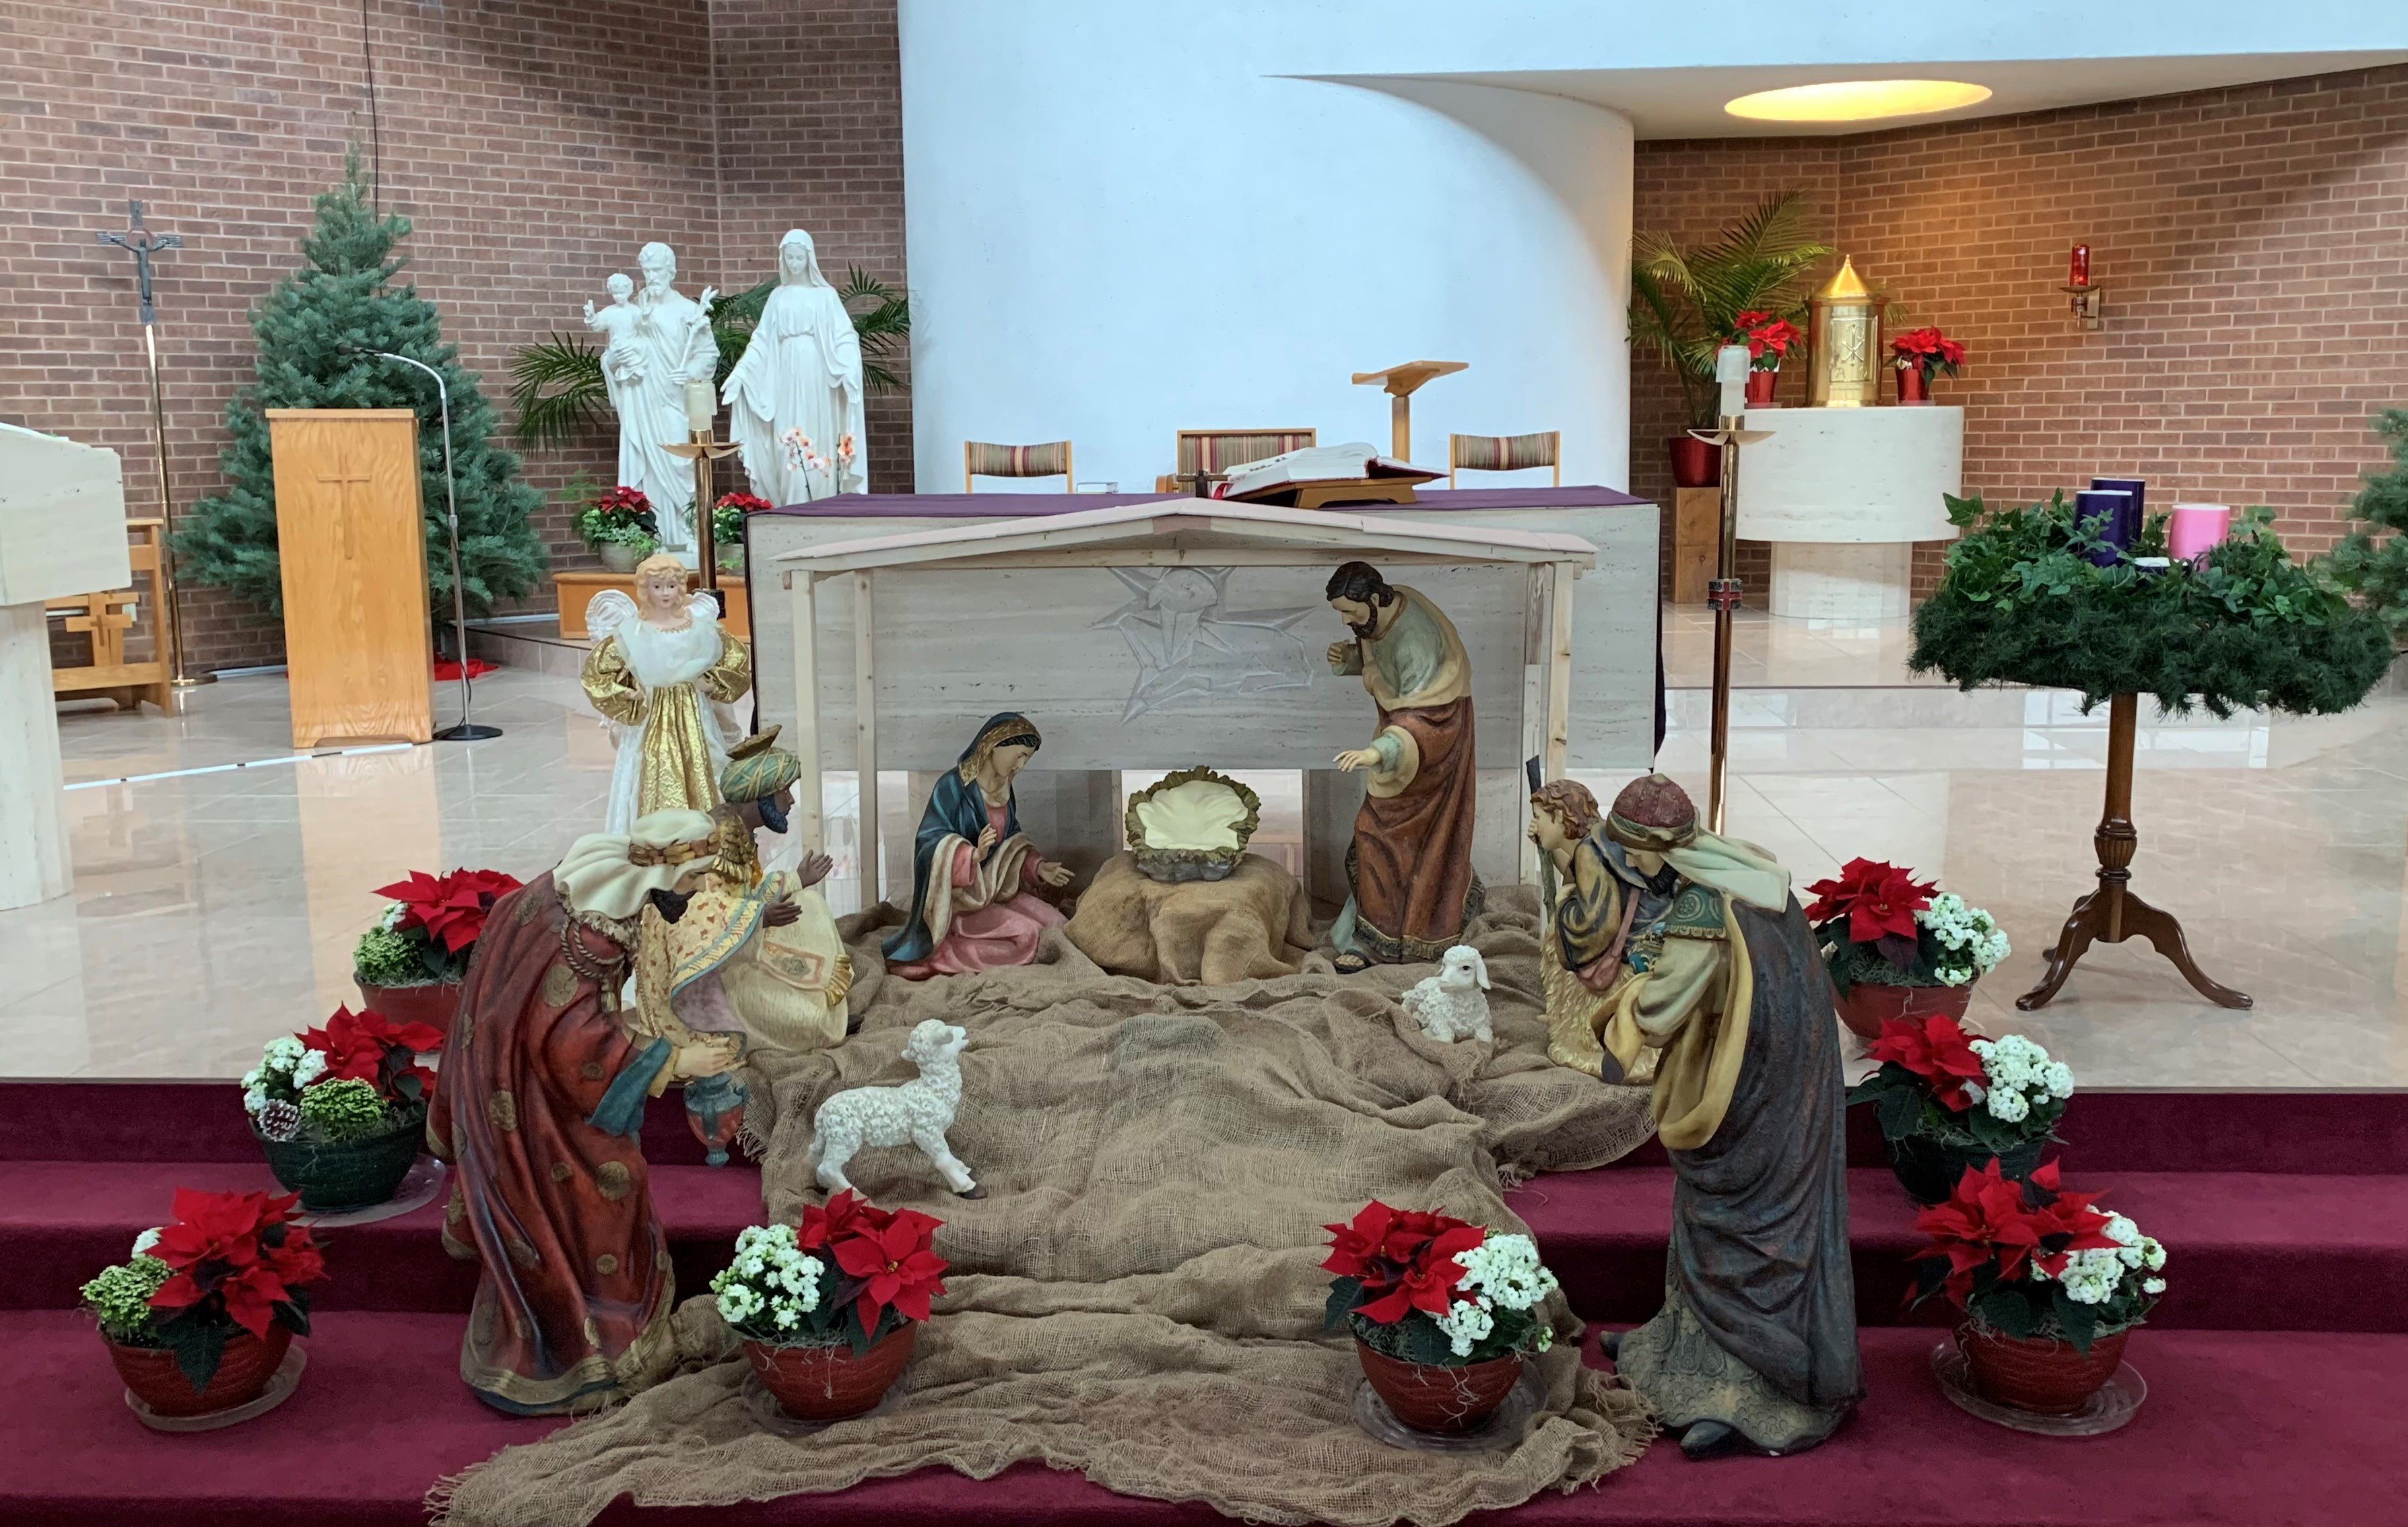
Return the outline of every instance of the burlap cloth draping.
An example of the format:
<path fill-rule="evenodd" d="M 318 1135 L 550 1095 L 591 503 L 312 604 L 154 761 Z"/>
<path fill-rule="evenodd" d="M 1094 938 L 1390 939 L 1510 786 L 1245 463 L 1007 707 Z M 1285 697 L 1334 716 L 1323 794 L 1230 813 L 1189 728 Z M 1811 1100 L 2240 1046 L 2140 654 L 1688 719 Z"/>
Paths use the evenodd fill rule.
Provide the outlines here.
<path fill-rule="evenodd" d="M 1133 855 L 1124 852 L 1106 863 L 1084 892 L 1065 933 L 1070 942 L 1105 970 L 1168 984 L 1213 986 L 1296 974 L 1312 944 L 1309 901 L 1301 883 L 1287 869 L 1257 855 L 1246 854 L 1228 876 L 1217 881 L 1158 882 L 1140 872 Z"/>
<path fill-rule="evenodd" d="M 806 1200 L 810 1111 L 837 1088 L 909 1079 L 900 1047 L 914 1022 L 936 1016 L 968 1027 L 964 1099 L 950 1140 L 990 1196 L 955 1200 L 913 1150 L 865 1150 L 847 1172 L 876 1203 L 921 1207 L 947 1220 L 937 1246 L 954 1266 L 895 1408 L 793 1441 L 762 1432 L 739 1397 L 746 1367 L 706 1302 L 689 1302 L 678 1317 L 690 1371 L 605 1414 L 499 1455 L 429 1496 L 458 1527 L 563 1527 L 588 1522 L 620 1494 L 644 1505 L 713 1505 L 825 1491 L 941 1463 L 977 1479 L 1036 1459 L 1134 1496 L 1208 1503 L 1227 1515 L 1280 1523 L 1437 1524 L 1589 1483 L 1637 1457 L 1655 1430 L 1637 1396 L 1582 1366 L 1569 1341 L 1537 1362 L 1546 1407 L 1518 1448 L 1469 1455 L 1395 1450 L 1370 1439 L 1351 1418 L 1360 1370 L 1349 1339 L 1324 1334 L 1323 1229 L 1374 1197 L 1519 1231 L 1499 1177 L 1601 1164 L 1647 1137 L 1646 1094 L 1549 1063 L 1540 1004 L 1533 897 L 1505 891 L 1467 935 L 1490 966 L 1496 1045 L 1429 1041 L 1392 1001 L 1426 965 L 1334 978 L 1322 952 L 1297 975 L 1217 987 L 1168 988 L 1104 974 L 1053 930 L 1033 966 L 912 984 L 884 976 L 870 919 L 846 919 L 863 1030 L 834 1050 L 770 1057 L 753 1090 L 747 1132 L 761 1132 L 768 1214 L 791 1220 Z"/>

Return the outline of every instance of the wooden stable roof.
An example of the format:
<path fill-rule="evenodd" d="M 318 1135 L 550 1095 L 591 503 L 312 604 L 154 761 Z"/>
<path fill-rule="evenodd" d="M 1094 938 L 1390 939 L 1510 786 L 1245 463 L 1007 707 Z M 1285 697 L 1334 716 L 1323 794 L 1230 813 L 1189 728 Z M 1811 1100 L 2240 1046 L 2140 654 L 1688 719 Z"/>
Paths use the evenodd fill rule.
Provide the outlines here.
<path fill-rule="evenodd" d="M 1596 564 L 1597 548 L 1584 538 L 1570 535 L 1435 523 L 1417 516 L 1303 509 L 1176 496 L 1152 502 L 1033 517 L 984 521 L 957 526 L 840 541 L 787 552 L 773 560 L 790 587 L 796 571 L 816 579 L 842 573 L 909 567 L 931 570 L 979 566 L 1308 564 L 1361 558 L 1398 564 L 1568 564 L 1575 575 Z"/>

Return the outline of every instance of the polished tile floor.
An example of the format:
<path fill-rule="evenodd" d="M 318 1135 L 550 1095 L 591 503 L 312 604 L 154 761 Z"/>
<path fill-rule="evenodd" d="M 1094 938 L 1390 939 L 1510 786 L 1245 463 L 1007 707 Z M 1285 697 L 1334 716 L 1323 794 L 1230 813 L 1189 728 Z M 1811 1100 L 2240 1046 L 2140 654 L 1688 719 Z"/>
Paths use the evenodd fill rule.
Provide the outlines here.
<path fill-rule="evenodd" d="M 2143 719 L 2134 811 L 2142 836 L 2134 889 L 2180 915 L 2209 974 L 2257 997 L 2247 1013 L 2208 1006 L 2143 944 L 2094 948 L 2059 998 L 2036 1015 L 2014 1010 L 2070 904 L 2092 884 L 2091 830 L 2100 811 L 2106 724 L 2064 695 L 1906 684 L 1902 628 L 1831 631 L 1755 616 L 1742 624 L 1729 829 L 1771 849 L 1808 881 L 1858 854 L 1910 864 L 1997 914 L 2015 943 L 2010 961 L 1976 991 L 1973 1017 L 1992 1031 L 2030 1033 L 2095 1084 L 2283 1088 L 2408 1085 L 2408 698 L 2385 696 L 2341 719 Z M 228 1077 L 250 1066 L 261 1043 L 351 1000 L 350 946 L 381 909 L 372 888 L 409 869 L 483 864 L 530 876 L 598 823 L 610 762 L 609 744 L 566 675 L 509 667 L 479 683 L 477 709 L 507 735 L 480 743 L 293 755 L 280 676 L 234 678 L 193 693 L 181 718 L 71 709 L 61 714 L 77 891 L 51 904 L 0 914 L 0 1075 Z M 1706 703 L 1698 682 L 1711 628 L 1667 612 L 1673 725 L 1661 762 L 1704 798 Z M 1296 777 L 1263 776 L 1266 846 L 1292 855 L 1298 810 Z M 852 780 L 833 778 L 825 805 L 833 818 L 853 812 Z M 857 897 L 849 866 L 829 892 L 841 906 Z M 883 793 L 907 811 L 896 775 Z"/>

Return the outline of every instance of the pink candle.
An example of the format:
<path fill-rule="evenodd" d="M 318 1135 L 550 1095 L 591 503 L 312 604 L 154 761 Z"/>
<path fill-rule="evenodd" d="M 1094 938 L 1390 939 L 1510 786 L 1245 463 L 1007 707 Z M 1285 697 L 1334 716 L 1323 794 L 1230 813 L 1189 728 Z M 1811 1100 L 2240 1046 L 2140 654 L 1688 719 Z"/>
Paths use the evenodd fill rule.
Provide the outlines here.
<path fill-rule="evenodd" d="M 2075 288 L 2086 288 L 2090 283 L 2089 267 L 2091 251 L 2086 244 L 2073 246 L 2071 252 L 2069 280 L 2069 285 Z"/>
<path fill-rule="evenodd" d="M 2177 561 L 2191 560 L 2223 541 L 2229 533 L 2231 511 L 2229 506 L 2207 504 L 2178 504 L 2172 506 L 2168 527 L 2168 549 L 2171 556 Z"/>

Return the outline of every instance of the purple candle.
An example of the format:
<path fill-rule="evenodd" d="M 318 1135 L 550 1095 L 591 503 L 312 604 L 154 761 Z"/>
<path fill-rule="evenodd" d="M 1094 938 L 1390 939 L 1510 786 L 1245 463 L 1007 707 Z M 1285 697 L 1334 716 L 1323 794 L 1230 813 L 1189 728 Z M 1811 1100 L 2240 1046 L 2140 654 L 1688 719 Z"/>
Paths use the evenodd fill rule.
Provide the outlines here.
<path fill-rule="evenodd" d="M 2116 563 L 2118 549 L 2128 554 L 2139 537 L 2138 500 L 2134 493 L 2121 490 L 2094 489 L 2076 492 L 2076 521 L 2107 544 L 2107 549 L 2086 553 L 2095 565 L 2111 566 Z"/>
<path fill-rule="evenodd" d="M 2094 478 L 2088 486 L 2095 491 L 2118 491 L 2129 492 L 2132 499 L 2133 517 L 2132 523 L 2133 539 L 2122 543 L 2128 550 L 2136 543 L 2139 535 L 2145 525 L 2145 479 Z"/>

